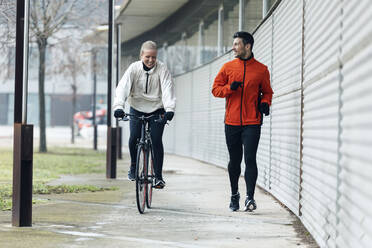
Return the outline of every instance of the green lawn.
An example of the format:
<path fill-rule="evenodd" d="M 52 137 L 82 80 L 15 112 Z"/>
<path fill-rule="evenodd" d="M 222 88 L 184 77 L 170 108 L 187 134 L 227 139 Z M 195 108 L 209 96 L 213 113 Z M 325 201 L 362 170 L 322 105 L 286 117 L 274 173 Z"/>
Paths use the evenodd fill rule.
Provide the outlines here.
<path fill-rule="evenodd" d="M 89 191 L 115 190 L 117 188 L 102 188 L 90 185 L 68 185 L 48 186 L 46 183 L 64 174 L 74 175 L 78 174 L 99 173 L 105 173 L 105 152 L 100 152 L 89 149 L 75 148 L 59 148 L 50 148 L 48 153 L 40 153 L 34 152 L 33 159 L 33 193 L 38 194 L 65 193 Z M 13 152 L 10 150 L 0 150 L 0 210 L 7 210 L 11 209 L 13 157 Z"/>

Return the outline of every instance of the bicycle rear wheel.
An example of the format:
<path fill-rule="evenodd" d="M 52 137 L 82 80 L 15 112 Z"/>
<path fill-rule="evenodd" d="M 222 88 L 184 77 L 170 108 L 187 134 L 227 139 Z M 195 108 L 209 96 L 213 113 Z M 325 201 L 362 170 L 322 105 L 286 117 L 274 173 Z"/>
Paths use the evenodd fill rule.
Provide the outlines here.
<path fill-rule="evenodd" d="M 148 183 L 147 185 L 146 204 L 148 208 L 151 208 L 152 198 L 153 191 L 153 187 L 155 182 L 154 170 L 153 163 L 153 155 L 151 147 L 150 147 L 147 158 L 149 162 L 147 163 L 148 165 Z"/>
<path fill-rule="evenodd" d="M 147 182 L 146 184 L 145 176 L 147 172 L 147 165 L 146 152 L 143 146 L 139 146 L 137 152 L 136 174 L 136 198 L 138 211 L 142 214 L 144 213 L 145 208 L 146 196 L 147 192 L 146 188 Z"/>

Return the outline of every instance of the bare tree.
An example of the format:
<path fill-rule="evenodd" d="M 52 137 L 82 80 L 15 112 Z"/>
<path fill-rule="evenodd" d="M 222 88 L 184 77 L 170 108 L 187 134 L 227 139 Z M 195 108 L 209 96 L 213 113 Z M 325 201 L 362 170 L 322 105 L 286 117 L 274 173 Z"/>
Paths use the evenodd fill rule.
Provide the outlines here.
<path fill-rule="evenodd" d="M 15 34 L 16 9 L 16 1 L 12 0 L 0 0 L 0 49 L 7 48 L 10 44 L 14 42 Z"/>
<path fill-rule="evenodd" d="M 12 0 L 0 0 L 0 54 L 6 54 L 6 56 L 1 56 L 0 61 L 0 68 L 8 68 L 0 70 L 0 76 L 5 76 L 5 78 L 10 78 L 12 65 L 9 63 L 13 62 L 14 54 L 11 49 L 14 49 L 16 18 L 16 1 Z"/>
<path fill-rule="evenodd" d="M 39 117 L 40 137 L 39 152 L 47 152 L 46 136 L 45 103 L 45 94 L 44 87 L 45 83 L 46 57 L 47 47 L 51 37 L 61 33 L 60 31 L 66 31 L 61 36 L 69 36 L 66 25 L 69 28 L 82 28 L 85 26 L 94 24 L 91 18 L 97 17 L 92 13 L 96 13 L 97 5 L 103 0 L 98 0 L 94 1 L 90 0 L 31 0 L 30 11 L 30 27 L 33 35 L 33 39 L 37 44 L 39 55 L 39 77 Z"/>
<path fill-rule="evenodd" d="M 57 74 L 62 74 L 67 79 L 69 78 L 71 80 L 66 80 L 72 92 L 71 100 L 72 104 L 72 112 L 73 114 L 77 112 L 77 92 L 79 87 L 78 84 L 78 77 L 83 75 L 86 71 L 88 66 L 88 58 L 82 54 L 86 49 L 84 48 L 84 44 L 80 44 L 79 40 L 69 39 L 59 45 L 59 49 L 58 60 L 57 65 L 55 69 Z M 75 134 L 73 118 L 71 118 L 71 143 L 75 143 Z"/>

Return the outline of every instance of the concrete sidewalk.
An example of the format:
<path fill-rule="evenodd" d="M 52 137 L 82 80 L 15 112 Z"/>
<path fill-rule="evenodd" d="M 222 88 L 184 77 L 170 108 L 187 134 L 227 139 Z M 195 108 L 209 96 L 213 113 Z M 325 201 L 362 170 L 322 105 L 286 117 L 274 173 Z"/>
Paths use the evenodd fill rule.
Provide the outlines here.
<path fill-rule="evenodd" d="M 51 183 L 54 184 L 90 184 L 102 186 L 118 186 L 121 190 L 93 193 L 66 194 L 43 196 L 34 195 L 34 199 L 47 199 L 46 203 L 34 205 L 33 210 L 33 226 L 28 228 L 17 228 L 11 226 L 11 211 L 0 212 L 0 247 L 36 247 L 40 248 L 49 247 L 172 247 L 271 247 L 317 247 L 300 239 L 293 226 L 297 219 L 285 209 L 270 196 L 259 189 L 255 190 L 258 208 L 254 213 L 240 212 L 230 212 L 228 208 L 230 193 L 228 175 L 226 170 L 194 160 L 177 156 L 165 155 L 164 174 L 167 185 L 165 189 L 154 191 L 153 204 L 153 209 L 146 209 L 146 213 L 142 215 L 138 213 L 135 200 L 135 184 L 126 179 L 128 164 L 127 159 L 118 162 L 118 178 L 114 180 L 106 180 L 104 175 L 95 175 L 67 176 Z M 240 184 L 241 194 L 244 195 L 244 181 L 241 177 Z M 239 203 L 244 204 L 243 197 Z M 125 159 L 129 154 L 124 154 Z"/>

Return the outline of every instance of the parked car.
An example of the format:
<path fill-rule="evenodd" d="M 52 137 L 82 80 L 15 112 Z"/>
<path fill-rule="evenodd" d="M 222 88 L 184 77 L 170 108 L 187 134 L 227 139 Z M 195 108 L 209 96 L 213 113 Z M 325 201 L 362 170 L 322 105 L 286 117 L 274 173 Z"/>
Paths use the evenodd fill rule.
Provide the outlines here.
<path fill-rule="evenodd" d="M 75 129 L 75 134 L 80 136 L 80 132 L 82 128 L 87 127 L 91 127 L 93 124 L 93 116 L 92 111 L 79 111 L 73 115 L 73 121 Z M 105 107 L 97 104 L 96 109 L 96 125 L 105 124 L 107 120 L 106 114 L 107 116 L 107 111 Z"/>

